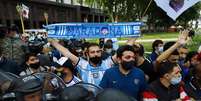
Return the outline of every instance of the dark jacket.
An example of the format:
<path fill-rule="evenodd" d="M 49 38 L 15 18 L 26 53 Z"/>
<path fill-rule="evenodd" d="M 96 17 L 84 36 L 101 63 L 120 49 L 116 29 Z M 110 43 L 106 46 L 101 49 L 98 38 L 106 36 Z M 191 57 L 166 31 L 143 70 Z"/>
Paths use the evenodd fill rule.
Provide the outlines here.
<path fill-rule="evenodd" d="M 0 69 L 6 72 L 9 72 L 14 74 L 19 75 L 19 74 L 21 71 L 22 70 L 17 63 L 11 60 L 9 60 L 3 57 L 0 61 Z"/>

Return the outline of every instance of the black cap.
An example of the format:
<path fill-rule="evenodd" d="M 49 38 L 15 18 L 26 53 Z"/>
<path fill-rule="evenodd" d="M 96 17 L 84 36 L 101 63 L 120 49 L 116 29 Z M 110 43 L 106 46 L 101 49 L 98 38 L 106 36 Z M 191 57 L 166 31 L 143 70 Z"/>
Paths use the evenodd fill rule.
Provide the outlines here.
<path fill-rule="evenodd" d="M 24 93 L 27 94 L 32 93 L 37 91 L 42 90 L 42 81 L 41 83 L 40 79 L 33 75 L 29 75 L 29 76 L 22 77 L 16 80 L 18 81 L 16 85 L 15 91 L 20 93 Z"/>

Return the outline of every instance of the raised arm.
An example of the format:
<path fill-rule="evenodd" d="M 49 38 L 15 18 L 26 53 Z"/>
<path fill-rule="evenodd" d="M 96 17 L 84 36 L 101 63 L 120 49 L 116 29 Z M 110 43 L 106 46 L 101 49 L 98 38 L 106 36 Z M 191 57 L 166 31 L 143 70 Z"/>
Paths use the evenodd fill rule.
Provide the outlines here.
<path fill-rule="evenodd" d="M 182 31 L 178 38 L 177 42 L 175 44 L 165 51 L 160 55 L 158 57 L 156 60 L 159 64 L 160 63 L 169 57 L 173 51 L 177 49 L 179 46 L 184 45 L 188 42 L 189 39 L 188 34 L 189 31 L 185 30 L 186 31 Z"/>
<path fill-rule="evenodd" d="M 78 57 L 73 54 L 66 48 L 58 43 L 57 41 L 53 40 L 49 40 L 49 41 L 53 47 L 55 47 L 58 51 L 62 53 L 63 56 L 64 54 L 64 56 L 69 58 L 73 63 L 73 65 L 76 65 L 78 63 L 79 59 L 79 57 Z"/>

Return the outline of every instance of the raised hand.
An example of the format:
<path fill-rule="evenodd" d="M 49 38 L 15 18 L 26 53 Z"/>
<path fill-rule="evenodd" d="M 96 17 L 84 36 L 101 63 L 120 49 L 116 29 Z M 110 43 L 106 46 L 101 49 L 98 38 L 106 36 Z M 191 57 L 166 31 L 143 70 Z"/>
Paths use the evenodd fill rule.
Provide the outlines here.
<path fill-rule="evenodd" d="M 181 45 L 185 45 L 190 39 L 190 37 L 188 37 L 188 35 L 189 31 L 187 30 L 183 30 L 185 31 L 181 31 L 179 36 L 177 42 L 178 43 Z"/>

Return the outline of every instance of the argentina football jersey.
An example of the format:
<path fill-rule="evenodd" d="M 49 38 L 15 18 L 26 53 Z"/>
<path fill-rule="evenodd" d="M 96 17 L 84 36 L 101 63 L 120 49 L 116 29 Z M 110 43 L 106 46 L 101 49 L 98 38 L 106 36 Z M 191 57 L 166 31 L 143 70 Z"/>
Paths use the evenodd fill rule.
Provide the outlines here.
<path fill-rule="evenodd" d="M 83 82 L 90 83 L 97 85 L 99 85 L 100 81 L 101 81 L 105 71 L 113 65 L 114 63 L 111 57 L 110 57 L 105 60 L 103 60 L 101 64 L 96 67 L 94 67 L 91 65 L 90 65 L 88 61 L 81 58 L 80 58 L 78 63 L 77 65 L 78 71 L 80 74 L 80 76 Z"/>

